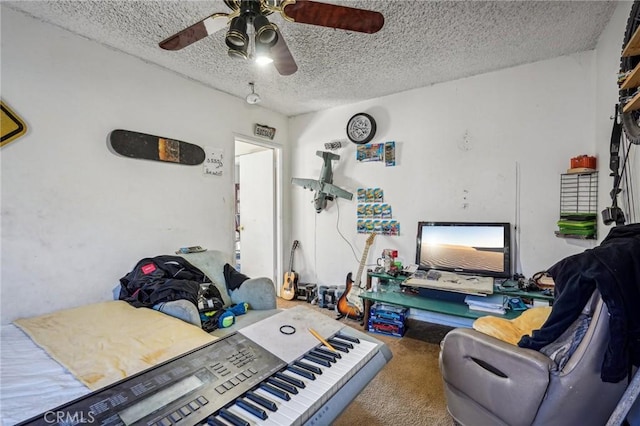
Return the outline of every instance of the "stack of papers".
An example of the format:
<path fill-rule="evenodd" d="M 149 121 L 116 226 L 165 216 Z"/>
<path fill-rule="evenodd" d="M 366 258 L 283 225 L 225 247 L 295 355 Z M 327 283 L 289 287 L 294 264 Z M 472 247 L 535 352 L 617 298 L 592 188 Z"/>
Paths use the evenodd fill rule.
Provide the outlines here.
<path fill-rule="evenodd" d="M 470 310 L 482 311 L 502 315 L 504 315 L 506 311 L 505 304 L 506 306 L 506 299 L 504 295 L 498 295 L 478 296 L 470 295 L 465 297 L 465 302 L 468 306 Z"/>

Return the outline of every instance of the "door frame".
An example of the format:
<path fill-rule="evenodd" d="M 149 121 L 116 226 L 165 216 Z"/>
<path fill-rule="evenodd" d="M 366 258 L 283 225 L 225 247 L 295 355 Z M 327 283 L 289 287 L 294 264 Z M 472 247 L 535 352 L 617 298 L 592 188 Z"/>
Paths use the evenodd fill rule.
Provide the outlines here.
<path fill-rule="evenodd" d="M 281 145 L 246 135 L 237 133 L 233 133 L 234 141 L 234 153 L 233 157 L 235 163 L 235 143 L 240 142 L 264 147 L 272 150 L 275 181 L 274 186 L 274 222 L 273 226 L 274 244 L 274 272 L 276 280 L 284 275 L 283 256 L 283 225 L 282 221 L 283 209 L 283 152 Z M 278 282 L 274 282 L 276 292 L 278 295 L 280 286 Z M 234 166 L 234 175 L 233 184 L 235 188 L 236 176 L 236 170 Z"/>

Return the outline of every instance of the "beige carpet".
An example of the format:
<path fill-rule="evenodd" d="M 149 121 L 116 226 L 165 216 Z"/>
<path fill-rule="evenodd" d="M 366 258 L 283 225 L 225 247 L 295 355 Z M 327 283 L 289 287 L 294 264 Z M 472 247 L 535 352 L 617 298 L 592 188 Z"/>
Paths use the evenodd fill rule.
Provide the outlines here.
<path fill-rule="evenodd" d="M 401 338 L 372 333 L 371 335 L 387 344 L 393 354 L 393 358 L 379 373 L 336 420 L 333 426 L 354 426 L 363 425 L 370 426 L 393 425 L 441 425 L 452 426 L 454 422 L 447 412 L 442 381 L 438 365 L 439 343 L 450 328 L 419 321 L 410 320 L 408 332 Z M 336 312 L 320 308 L 302 301 L 289 301 L 278 299 L 278 308 L 289 308 L 301 303 L 333 318 L 337 316 Z M 342 318 L 344 323 L 363 332 L 360 322 Z"/>

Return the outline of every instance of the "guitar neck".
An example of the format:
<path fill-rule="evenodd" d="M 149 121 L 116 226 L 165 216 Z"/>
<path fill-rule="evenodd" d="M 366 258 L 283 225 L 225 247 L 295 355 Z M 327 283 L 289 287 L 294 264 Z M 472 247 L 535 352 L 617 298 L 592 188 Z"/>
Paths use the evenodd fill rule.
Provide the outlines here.
<path fill-rule="evenodd" d="M 368 243 L 363 253 L 363 254 L 359 267 L 356 277 L 355 284 L 356 286 L 360 287 L 361 278 L 364 268 L 368 254 L 368 253 L 370 246 Z"/>
<path fill-rule="evenodd" d="M 290 260 L 289 271 L 293 271 L 293 267 L 294 253 L 296 249 L 298 246 L 298 240 L 295 240 L 292 246 L 291 252 L 290 255 Z"/>
<path fill-rule="evenodd" d="M 290 256 L 290 260 L 289 271 L 293 271 L 293 257 L 295 248 L 292 248 Z"/>

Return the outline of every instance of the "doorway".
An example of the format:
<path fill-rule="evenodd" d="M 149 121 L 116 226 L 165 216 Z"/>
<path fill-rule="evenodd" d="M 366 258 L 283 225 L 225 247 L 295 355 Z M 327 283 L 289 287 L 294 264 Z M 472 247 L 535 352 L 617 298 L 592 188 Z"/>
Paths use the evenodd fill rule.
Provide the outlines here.
<path fill-rule="evenodd" d="M 235 139 L 235 238 L 236 268 L 248 277 L 268 277 L 273 281 L 277 291 L 282 269 L 281 250 L 281 228 L 278 218 L 280 217 L 281 159 L 281 150 L 277 145 L 236 134 Z"/>

